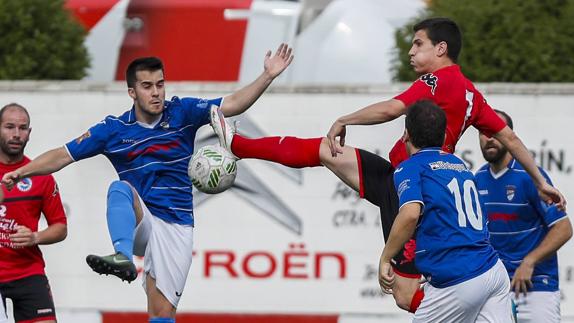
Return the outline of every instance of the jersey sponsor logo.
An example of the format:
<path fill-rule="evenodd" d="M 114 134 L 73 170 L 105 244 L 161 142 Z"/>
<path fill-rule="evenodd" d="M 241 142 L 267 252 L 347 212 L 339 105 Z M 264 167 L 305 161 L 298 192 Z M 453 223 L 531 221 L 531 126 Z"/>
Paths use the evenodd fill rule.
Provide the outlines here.
<path fill-rule="evenodd" d="M 37 310 L 37 314 L 44 314 L 51 313 L 54 311 L 50 308 L 46 308 L 48 309 L 39 309 Z"/>
<path fill-rule="evenodd" d="M 22 192 L 26 192 L 30 190 L 32 187 L 32 180 L 29 178 L 23 178 L 23 179 L 19 181 L 16 185 L 17 189 Z"/>
<path fill-rule="evenodd" d="M 77 144 L 79 144 L 84 140 L 90 137 L 91 136 L 91 132 L 89 130 L 87 131 L 83 134 L 80 136 L 75 140 Z"/>
<path fill-rule="evenodd" d="M 441 161 L 437 161 L 429 164 L 430 168 L 434 171 L 435 170 L 450 170 L 459 172 L 468 171 L 468 170 L 464 164 L 455 164 L 448 162 Z"/>
<path fill-rule="evenodd" d="M 502 221 L 506 222 L 519 220 L 518 219 L 518 215 L 516 214 L 502 213 L 495 212 L 491 212 L 493 213 L 489 213 L 488 216 L 489 221 Z"/>
<path fill-rule="evenodd" d="M 506 188 L 506 193 L 508 201 L 512 201 L 515 195 L 516 190 L 516 186 L 512 185 L 507 185 Z"/>
<path fill-rule="evenodd" d="M 144 154 L 147 154 L 160 151 L 168 151 L 179 146 L 180 146 L 180 142 L 178 140 L 174 140 L 165 144 L 158 144 L 152 145 L 140 150 L 136 150 L 128 153 L 127 157 L 129 162 L 130 161 L 131 161 L 137 157 Z"/>
<path fill-rule="evenodd" d="M 438 77 L 431 73 L 430 73 L 423 75 L 420 79 L 428 86 L 431 88 L 431 92 L 434 96 L 438 81 Z"/>

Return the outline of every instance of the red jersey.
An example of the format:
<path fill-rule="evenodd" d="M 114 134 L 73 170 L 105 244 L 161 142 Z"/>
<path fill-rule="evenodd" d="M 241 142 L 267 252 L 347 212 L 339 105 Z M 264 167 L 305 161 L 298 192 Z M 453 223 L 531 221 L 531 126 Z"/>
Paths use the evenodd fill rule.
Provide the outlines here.
<path fill-rule="evenodd" d="M 462 73 L 458 65 L 452 65 L 440 69 L 434 72 L 423 75 L 405 91 L 393 98 L 402 101 L 407 107 L 420 100 L 429 100 L 433 102 L 445 111 L 447 121 L 445 142 L 442 148 L 445 152 L 453 153 L 458 140 L 469 126 L 473 126 L 486 135 L 490 136 L 502 130 L 507 124 L 500 118 L 486 102 L 482 95 Z M 400 139 L 389 153 L 390 161 L 395 167 L 408 158 L 404 142 Z"/>
<path fill-rule="evenodd" d="M 23 179 L 15 185 L 10 192 L 3 186 L 4 200 L 0 205 L 0 282 L 7 282 L 38 274 L 45 274 L 44 269 L 45 264 L 40 250 L 37 246 L 22 248 L 14 248 L 9 238 L 10 234 L 14 233 L 16 225 L 24 225 L 36 233 L 41 212 L 43 213 L 48 224 L 62 223 L 66 225 L 66 217 L 57 186 L 52 175 L 38 176 Z M 0 163 L 0 176 L 17 169 L 31 161 L 25 156 L 22 161 L 16 164 L 7 165 Z"/>

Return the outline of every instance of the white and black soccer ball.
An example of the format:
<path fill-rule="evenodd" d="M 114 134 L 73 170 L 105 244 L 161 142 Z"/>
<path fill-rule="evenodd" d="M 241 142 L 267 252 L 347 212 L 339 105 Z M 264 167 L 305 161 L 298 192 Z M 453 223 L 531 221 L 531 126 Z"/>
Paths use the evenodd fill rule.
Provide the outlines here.
<path fill-rule="evenodd" d="M 218 145 L 208 145 L 199 149 L 191 158 L 188 167 L 188 174 L 193 185 L 200 191 L 209 194 L 214 194 L 222 192 L 226 190 L 232 186 L 235 180 L 237 172 L 237 167 L 235 159 L 226 149 Z"/>

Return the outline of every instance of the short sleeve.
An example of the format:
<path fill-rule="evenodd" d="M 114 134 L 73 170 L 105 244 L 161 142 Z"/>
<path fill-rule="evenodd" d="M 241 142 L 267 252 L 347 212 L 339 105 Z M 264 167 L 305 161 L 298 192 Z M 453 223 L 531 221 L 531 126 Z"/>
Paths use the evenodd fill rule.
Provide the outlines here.
<path fill-rule="evenodd" d="M 48 224 L 51 225 L 57 223 L 61 223 L 66 224 L 67 222 L 65 213 L 63 205 L 61 199 L 58 186 L 53 177 L 50 174 L 47 178 L 43 191 L 42 212 L 44 215 Z"/>
<path fill-rule="evenodd" d="M 182 98 L 181 101 L 184 110 L 188 118 L 189 123 L 197 125 L 198 127 L 210 123 L 210 109 L 212 105 L 220 107 L 223 102 L 223 98 L 211 99 L 204 99 L 192 98 Z"/>
<path fill-rule="evenodd" d="M 561 211 L 554 205 L 550 205 L 541 200 L 537 190 L 532 181 L 528 178 L 531 188 L 531 202 L 534 207 L 542 217 L 543 222 L 549 227 L 559 220 L 567 216 L 565 212 Z M 552 185 L 552 182 L 547 174 L 543 169 L 539 167 L 540 171 L 550 185 Z"/>
<path fill-rule="evenodd" d="M 78 161 L 87 158 L 103 153 L 108 142 L 111 134 L 109 127 L 105 119 L 99 123 L 93 126 L 83 134 L 77 138 L 67 143 L 65 146 L 74 161 Z"/>
<path fill-rule="evenodd" d="M 474 94 L 479 96 L 476 99 L 474 104 L 477 105 L 477 114 L 474 119 L 473 126 L 482 133 L 487 136 L 491 136 L 497 133 L 503 129 L 506 125 L 505 121 L 501 119 L 498 115 L 488 104 L 484 98 L 479 92 Z"/>
<path fill-rule="evenodd" d="M 400 165 L 395 171 L 394 176 L 394 180 L 396 191 L 399 197 L 399 203 L 400 207 L 406 204 L 413 202 L 423 203 L 421 184 L 421 180 L 420 167 L 411 160 L 407 160 Z"/>

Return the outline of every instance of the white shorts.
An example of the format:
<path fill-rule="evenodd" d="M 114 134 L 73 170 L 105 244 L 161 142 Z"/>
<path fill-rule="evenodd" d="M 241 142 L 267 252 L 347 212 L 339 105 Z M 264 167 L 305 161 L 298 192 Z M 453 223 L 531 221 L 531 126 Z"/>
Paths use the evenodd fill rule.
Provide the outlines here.
<path fill-rule="evenodd" d="M 413 322 L 492 322 L 509 323 L 513 322 L 510 296 L 508 292 L 510 288 L 510 281 L 504 266 L 500 260 L 486 272 L 474 278 L 458 284 L 444 288 L 437 288 L 427 283 L 424 288 L 425 295 L 421 304 L 414 315 Z"/>
<path fill-rule="evenodd" d="M 6 316 L 6 311 L 4 305 L 4 301 L 3 303 L 2 298 L 0 294 L 0 323 L 7 323 L 8 321 L 7 314 Z"/>
<path fill-rule="evenodd" d="M 514 293 L 510 293 L 512 298 L 516 304 L 518 323 L 553 323 L 561 321 L 560 308 L 560 291 L 551 292 L 537 291 L 527 293 L 527 295 L 521 294 L 516 298 Z"/>
<path fill-rule="evenodd" d="M 138 256 L 144 256 L 144 265 L 143 286 L 146 290 L 146 275 L 150 275 L 155 279 L 157 288 L 167 299 L 176 308 L 183 292 L 192 261 L 193 237 L 193 226 L 166 222 L 158 217 L 153 216 L 143 202 L 142 204 L 143 218 L 134 231 L 134 254 Z"/>

